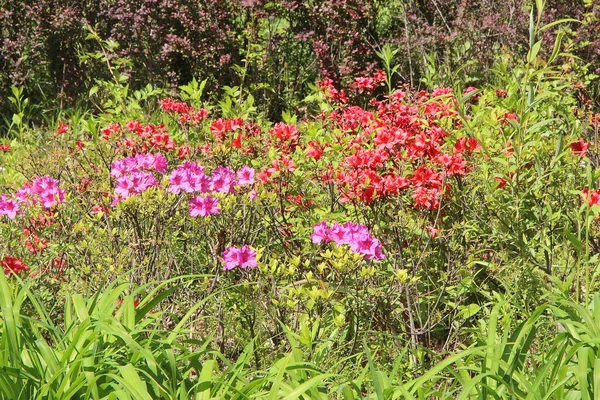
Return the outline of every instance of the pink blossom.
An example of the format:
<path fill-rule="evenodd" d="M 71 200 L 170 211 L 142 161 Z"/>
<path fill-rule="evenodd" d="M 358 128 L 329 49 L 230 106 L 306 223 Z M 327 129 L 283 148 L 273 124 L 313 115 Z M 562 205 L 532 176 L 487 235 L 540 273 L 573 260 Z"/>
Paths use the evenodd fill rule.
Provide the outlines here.
<path fill-rule="evenodd" d="M 235 177 L 235 173 L 228 167 L 219 166 L 212 172 L 212 176 L 213 190 L 217 192 L 226 193 L 234 192 Z"/>
<path fill-rule="evenodd" d="M 247 245 L 240 248 L 232 247 L 228 248 L 224 251 L 223 256 L 225 263 L 224 270 L 231 270 L 237 266 L 244 269 L 247 268 L 252 268 L 257 266 L 256 255 L 256 251 L 252 249 Z"/>
<path fill-rule="evenodd" d="M 329 236 L 330 234 L 332 240 L 334 240 L 336 244 L 347 244 L 348 242 L 346 237 L 347 233 L 347 230 L 341 225 L 337 222 L 334 222 L 334 223 L 330 231 L 329 232 Z"/>
<path fill-rule="evenodd" d="M 248 166 L 244 166 L 239 170 L 237 172 L 237 183 L 240 185 L 250 185 L 254 184 L 254 176 L 255 172 L 254 169 Z"/>
<path fill-rule="evenodd" d="M 19 204 L 16 200 L 8 199 L 6 195 L 2 195 L 0 198 L 0 215 L 7 215 L 11 219 L 15 219 L 16 215 L 20 208 Z"/>
<path fill-rule="evenodd" d="M 330 232 L 329 228 L 326 222 L 322 221 L 314 226 L 313 233 L 311 236 L 312 243 L 319 244 L 324 241 L 327 242 L 331 241 Z"/>
<path fill-rule="evenodd" d="M 191 198 L 190 203 L 190 215 L 193 217 L 200 215 L 201 216 L 205 216 L 217 214 L 221 211 L 218 206 L 218 199 L 210 196 L 203 197 L 201 196 Z"/>
<path fill-rule="evenodd" d="M 148 172 L 135 172 L 119 177 L 116 182 L 115 194 L 122 199 L 125 199 L 135 194 L 139 194 L 150 188 L 158 185 L 158 181 L 154 175 Z"/>
<path fill-rule="evenodd" d="M 188 193 L 196 192 L 207 193 L 211 191 L 212 180 L 204 173 L 204 167 L 200 166 L 194 162 L 185 162 L 173 170 L 169 178 L 169 186 L 168 191 L 177 194 L 182 191 Z"/>
<path fill-rule="evenodd" d="M 33 203 L 36 204 L 41 202 L 43 207 L 50 208 L 53 206 L 64 202 L 64 190 L 59 189 L 59 181 L 49 176 L 35 177 L 30 187 L 28 188 L 30 197 L 33 197 Z"/>
<path fill-rule="evenodd" d="M 168 165 L 167 161 L 164 155 L 159 153 L 155 155 L 149 154 L 139 154 L 114 161 L 111 165 L 111 175 L 117 178 L 126 174 L 129 173 L 145 171 L 154 171 L 163 174 L 167 171 Z"/>

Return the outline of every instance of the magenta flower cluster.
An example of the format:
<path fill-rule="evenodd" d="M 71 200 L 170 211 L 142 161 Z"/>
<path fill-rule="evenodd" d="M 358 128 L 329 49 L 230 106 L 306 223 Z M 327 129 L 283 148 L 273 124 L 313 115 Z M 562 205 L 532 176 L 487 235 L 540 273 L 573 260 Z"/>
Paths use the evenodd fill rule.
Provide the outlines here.
<path fill-rule="evenodd" d="M 169 177 L 169 186 L 168 191 L 177 194 L 182 192 L 191 193 L 198 192 L 205 195 L 193 197 L 190 201 L 190 216 L 205 216 L 218 214 L 220 210 L 218 206 L 218 199 L 207 194 L 215 192 L 220 193 L 235 193 L 235 187 L 239 185 L 252 185 L 254 182 L 254 171 L 251 167 L 245 166 L 236 172 L 228 167 L 220 166 L 213 170 L 210 177 L 205 172 L 205 168 L 194 162 L 186 162 L 173 170 Z"/>
<path fill-rule="evenodd" d="M 168 191 L 176 194 L 182 192 L 191 193 L 195 192 L 206 193 L 212 192 L 229 193 L 235 193 L 235 185 L 250 185 L 254 183 L 254 171 L 251 167 L 245 166 L 235 173 L 231 168 L 220 166 L 213 170 L 210 178 L 205 172 L 205 168 L 194 162 L 186 162 L 173 170 L 170 175 L 169 180 L 169 187 Z"/>
<path fill-rule="evenodd" d="M 240 248 L 234 247 L 229 247 L 224 251 L 223 256 L 225 263 L 224 270 L 231 270 L 238 266 L 243 269 L 257 267 L 256 252 L 247 245 Z"/>
<path fill-rule="evenodd" d="M 149 154 L 139 154 L 122 159 L 117 160 L 111 164 L 111 176 L 116 178 L 115 194 L 116 196 L 113 205 L 124 199 L 131 197 L 132 195 L 139 194 L 151 187 L 157 186 L 159 182 L 153 173 L 156 172 L 163 174 L 167 171 L 168 165 L 165 156 L 159 153 L 155 155 Z"/>
<path fill-rule="evenodd" d="M 174 194 L 187 193 L 201 193 L 202 195 L 191 198 L 189 205 L 190 215 L 194 217 L 213 215 L 219 213 L 218 199 L 207 194 L 214 193 L 235 193 L 235 187 L 239 185 L 252 185 L 254 181 L 254 169 L 246 165 L 236 172 L 228 167 L 220 166 L 213 170 L 210 176 L 205 172 L 205 168 L 194 162 L 186 162 L 173 169 L 169 175 L 169 184 L 167 191 Z M 115 198 L 113 205 L 133 195 L 141 193 L 151 187 L 158 186 L 159 182 L 154 173 L 166 174 L 168 166 L 166 158 L 161 154 L 154 155 L 150 154 L 140 154 L 115 161 L 111 165 L 111 176 L 116 177 Z"/>
<path fill-rule="evenodd" d="M 316 244 L 325 243 L 332 241 L 339 245 L 349 245 L 352 251 L 363 255 L 368 259 L 373 259 L 380 260 L 386 257 L 383 253 L 381 244 L 378 239 L 373 238 L 369 232 L 367 226 L 347 222 L 342 225 L 335 221 L 330 228 L 324 220 L 314 226 L 313 234 L 311 236 L 312 242 Z"/>
<path fill-rule="evenodd" d="M 64 202 L 64 190 L 59 188 L 59 181 L 49 176 L 35 177 L 32 181 L 27 183 L 11 196 L 7 195 L 0 196 L 0 215 L 7 215 L 10 219 L 14 219 L 22 206 L 29 206 L 40 205 L 45 208 L 50 208 L 56 205 Z"/>

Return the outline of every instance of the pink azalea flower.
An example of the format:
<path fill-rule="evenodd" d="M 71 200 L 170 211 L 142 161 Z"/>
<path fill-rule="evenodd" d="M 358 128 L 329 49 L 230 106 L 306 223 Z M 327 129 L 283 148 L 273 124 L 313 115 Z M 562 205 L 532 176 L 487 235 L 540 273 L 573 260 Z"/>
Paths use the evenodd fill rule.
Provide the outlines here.
<path fill-rule="evenodd" d="M 190 173 L 188 178 L 191 187 L 193 191 L 203 193 L 207 193 L 211 192 L 211 187 L 213 182 L 210 177 L 208 177 L 205 173 L 201 172 L 196 174 Z"/>
<path fill-rule="evenodd" d="M 218 199 L 210 196 L 203 197 L 201 196 L 191 198 L 190 203 L 190 215 L 193 217 L 200 215 L 201 216 L 205 216 L 217 214 L 221 211 L 218 206 Z"/>
<path fill-rule="evenodd" d="M 179 194 L 182 190 L 186 192 L 192 192 L 191 187 L 188 178 L 188 174 L 183 170 L 178 167 L 172 171 L 169 177 L 169 185 L 168 192 L 176 194 Z"/>
<path fill-rule="evenodd" d="M 223 256 L 225 263 L 224 270 L 231 270 L 237 266 L 238 264 L 238 255 L 240 250 L 234 247 L 230 247 L 224 251 Z"/>
<path fill-rule="evenodd" d="M 343 225 L 335 222 L 330 229 L 325 221 L 314 226 L 314 230 L 311 236 L 312 242 L 318 244 L 324 241 L 333 241 L 338 245 L 350 245 L 350 250 L 356 253 L 364 255 L 366 259 L 374 259 L 379 260 L 385 258 L 382 249 L 381 243 L 376 239 L 372 237 L 365 225 L 361 225 L 348 222 Z"/>
<path fill-rule="evenodd" d="M 348 244 L 347 235 L 347 229 L 343 226 L 341 225 L 337 222 L 335 222 L 332 227 L 329 233 L 331 237 L 331 238 L 336 244 L 340 245 L 344 244 Z"/>
<path fill-rule="evenodd" d="M 225 193 L 229 193 L 234 191 L 235 175 L 233 171 L 228 167 L 218 166 L 212 173 L 212 178 L 213 190 L 217 192 Z"/>
<path fill-rule="evenodd" d="M 237 266 L 244 269 L 247 268 L 252 268 L 257 266 L 256 255 L 256 251 L 252 249 L 247 245 L 246 245 L 241 248 L 231 247 L 228 248 L 224 251 L 223 256 L 225 263 L 224 270 L 231 270 Z"/>
<path fill-rule="evenodd" d="M 111 165 L 111 170 L 110 175 L 117 178 L 126 174 L 127 172 L 127 168 L 124 160 L 115 160 Z"/>
<path fill-rule="evenodd" d="M 7 215 L 11 219 L 15 220 L 16 214 L 20 208 L 19 203 L 15 200 L 9 199 L 4 195 L 0 197 L 0 215 Z"/>
<path fill-rule="evenodd" d="M 330 232 L 329 228 L 326 222 L 322 221 L 314 226 L 313 233 L 311 236 L 312 243 L 319 244 L 324 241 L 327 242 L 331 241 Z"/>
<path fill-rule="evenodd" d="M 159 153 L 160 154 L 156 154 L 153 158 L 152 169 L 159 173 L 163 174 L 167 171 L 168 165 L 167 161 L 165 156 Z"/>
<path fill-rule="evenodd" d="M 58 192 L 49 190 L 40 194 L 39 196 L 42 203 L 42 206 L 46 208 L 50 208 L 55 205 L 59 203 L 60 198 L 60 194 Z"/>
<path fill-rule="evenodd" d="M 255 172 L 254 169 L 248 166 L 244 166 L 244 167 L 237 171 L 237 183 L 240 185 L 250 185 L 254 184 L 254 176 Z"/>
<path fill-rule="evenodd" d="M 238 254 L 238 260 L 240 268 L 252 268 L 257 266 L 256 255 L 256 251 L 252 250 L 248 245 L 244 245 L 240 250 Z"/>
<path fill-rule="evenodd" d="M 120 198 L 128 198 L 133 194 L 134 190 L 133 182 L 131 180 L 129 176 L 122 176 L 117 179 L 116 183 L 115 192 Z"/>

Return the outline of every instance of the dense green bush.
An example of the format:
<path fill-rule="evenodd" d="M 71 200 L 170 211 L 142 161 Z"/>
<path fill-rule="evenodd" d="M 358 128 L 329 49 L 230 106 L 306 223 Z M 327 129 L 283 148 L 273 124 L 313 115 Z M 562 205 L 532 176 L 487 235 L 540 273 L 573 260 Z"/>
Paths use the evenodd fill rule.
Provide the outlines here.
<path fill-rule="evenodd" d="M 93 56 L 100 51 L 97 42 L 85 39 L 90 26 L 102 40 L 110 40 L 115 51 L 109 57 L 114 64 L 120 57 L 119 68 L 133 91 L 149 83 L 161 87 L 173 87 L 191 82 L 192 77 L 208 78 L 212 94 L 225 86 L 239 85 L 260 100 L 259 107 L 268 111 L 271 120 L 279 120 L 282 111 L 296 105 L 308 92 L 309 85 L 318 77 L 329 77 L 344 85 L 349 84 L 354 76 L 371 74 L 378 69 L 377 51 L 387 44 L 396 49 L 394 61 L 399 67 L 393 77 L 393 81 L 418 86 L 423 78 L 428 85 L 450 85 L 459 80 L 481 85 L 489 80 L 489 68 L 493 66 L 496 53 L 504 51 L 520 56 L 526 54 L 529 1 L 510 2 L 442 0 L 422 2 L 346 0 L 342 1 L 252 0 L 202 1 L 49 1 L 5 0 L 0 7 L 0 114 L 9 123 L 14 108 L 7 100 L 12 85 L 24 86 L 26 95 L 39 110 L 30 113 L 39 122 L 40 111 L 87 101 L 87 95 L 97 79 L 110 78 L 104 61 Z M 582 22 L 571 22 L 565 32 L 576 52 L 591 69 L 585 75 L 584 82 L 595 81 L 595 65 L 598 60 L 598 5 L 592 2 L 552 0 L 546 2 L 545 22 L 570 17 Z M 546 48 L 551 45 L 553 28 L 544 33 Z M 594 84 L 586 95 L 594 101 L 598 98 Z"/>

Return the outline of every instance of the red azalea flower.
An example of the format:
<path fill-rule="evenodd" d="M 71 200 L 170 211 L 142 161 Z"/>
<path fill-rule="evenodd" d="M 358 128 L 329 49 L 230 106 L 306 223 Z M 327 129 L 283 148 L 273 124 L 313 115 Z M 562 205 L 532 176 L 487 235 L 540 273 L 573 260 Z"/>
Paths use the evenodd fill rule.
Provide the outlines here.
<path fill-rule="evenodd" d="M 240 133 L 232 140 L 231 147 L 238 148 L 242 149 L 242 133 Z"/>
<path fill-rule="evenodd" d="M 67 132 L 69 128 L 69 126 L 61 121 L 59 121 L 59 127 L 54 136 L 58 136 Z"/>
<path fill-rule="evenodd" d="M 113 123 L 107 127 L 101 130 L 102 136 L 105 140 L 109 140 L 112 135 L 120 132 L 121 128 L 119 124 Z"/>
<path fill-rule="evenodd" d="M 179 146 L 177 149 L 177 157 L 181 160 L 185 159 L 190 156 L 191 152 L 191 148 L 188 146 Z"/>
<path fill-rule="evenodd" d="M 600 205 L 600 190 L 595 190 L 590 193 L 588 188 L 584 188 L 582 191 L 582 201 L 587 201 L 587 202 L 590 207 L 594 205 Z"/>
<path fill-rule="evenodd" d="M 581 157 L 585 156 L 586 153 L 589 147 L 589 143 L 586 143 L 583 138 L 579 138 L 578 141 L 570 144 L 572 155 L 576 155 Z"/>
<path fill-rule="evenodd" d="M 16 274 L 22 271 L 27 271 L 29 268 L 23 261 L 22 259 L 15 257 L 11 256 L 7 256 L 0 260 L 0 264 L 3 268 L 6 276 L 10 276 L 12 274 Z"/>
<path fill-rule="evenodd" d="M 105 205 L 95 205 L 92 209 L 92 213 L 94 214 L 98 214 L 101 212 L 105 214 L 107 214 L 109 210 L 107 206 Z"/>
<path fill-rule="evenodd" d="M 496 189 L 501 189 L 505 187 L 507 183 L 507 180 L 501 177 L 495 177 L 495 179 L 498 183 Z"/>

